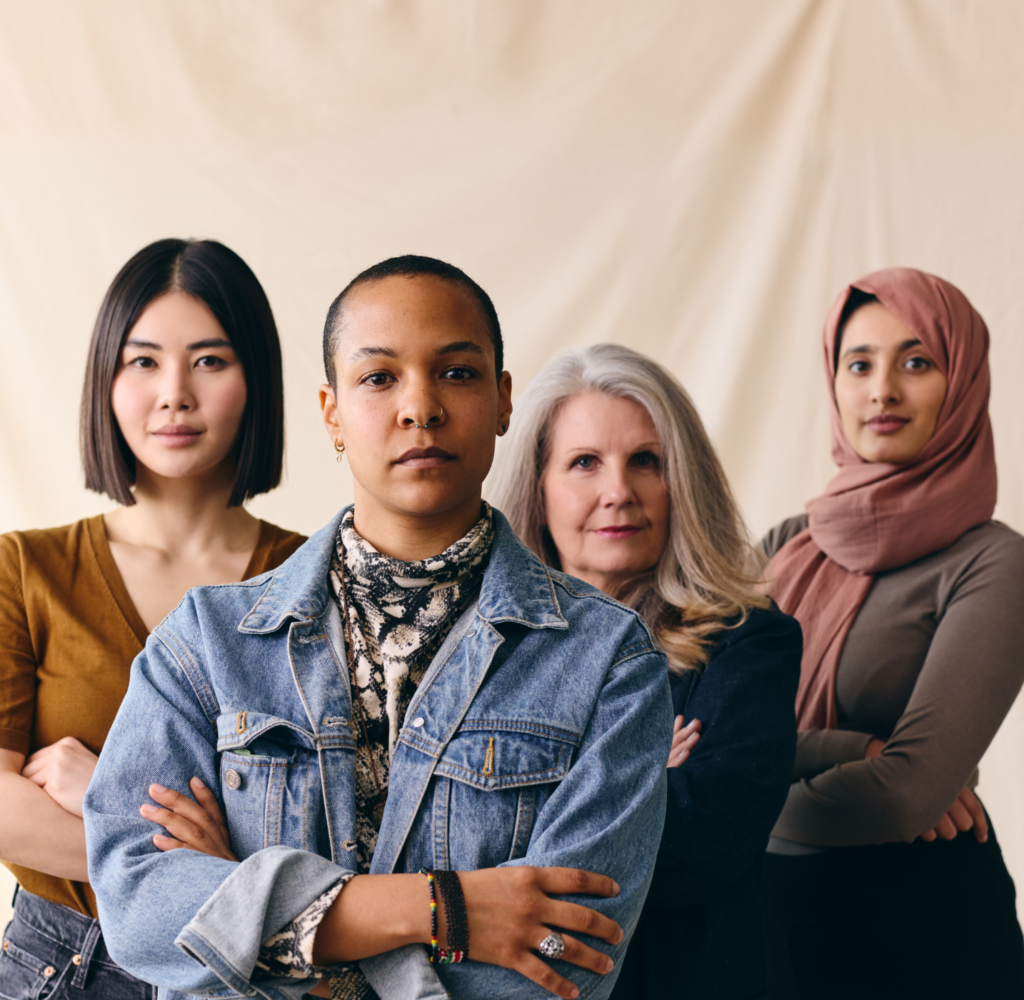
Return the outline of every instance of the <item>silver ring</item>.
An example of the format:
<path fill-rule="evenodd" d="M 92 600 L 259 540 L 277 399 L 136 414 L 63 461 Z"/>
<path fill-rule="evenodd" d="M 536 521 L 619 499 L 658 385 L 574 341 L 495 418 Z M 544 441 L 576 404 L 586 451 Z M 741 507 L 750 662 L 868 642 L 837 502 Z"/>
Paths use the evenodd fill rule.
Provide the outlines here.
<path fill-rule="evenodd" d="M 538 946 L 538 950 L 545 958 L 558 959 L 562 958 L 565 948 L 564 940 L 561 934 L 556 931 L 552 930 Z"/>

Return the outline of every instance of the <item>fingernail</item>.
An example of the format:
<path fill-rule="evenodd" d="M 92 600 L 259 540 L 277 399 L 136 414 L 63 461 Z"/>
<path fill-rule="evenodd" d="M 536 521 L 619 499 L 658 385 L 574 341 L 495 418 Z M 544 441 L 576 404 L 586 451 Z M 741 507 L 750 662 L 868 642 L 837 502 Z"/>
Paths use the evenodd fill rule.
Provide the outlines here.
<path fill-rule="evenodd" d="M 150 814 L 156 811 L 155 807 L 147 804 L 145 804 L 140 807 L 140 811 L 144 814 Z"/>
<path fill-rule="evenodd" d="M 167 789 L 163 786 L 155 783 L 150 786 L 158 794 L 164 793 Z"/>
<path fill-rule="evenodd" d="M 614 967 L 614 963 L 612 959 L 608 958 L 604 964 L 604 970 L 603 970 L 606 974 L 612 971 Z"/>
<path fill-rule="evenodd" d="M 618 895 L 617 894 L 620 892 L 620 887 L 618 883 L 613 881 L 613 886 L 614 894 Z"/>
<path fill-rule="evenodd" d="M 197 775 L 191 779 L 192 783 L 202 788 L 206 787 L 202 781 Z"/>
<path fill-rule="evenodd" d="M 575 1000 L 579 995 L 579 989 L 574 987 L 570 990 L 569 995 L 570 1000 Z"/>

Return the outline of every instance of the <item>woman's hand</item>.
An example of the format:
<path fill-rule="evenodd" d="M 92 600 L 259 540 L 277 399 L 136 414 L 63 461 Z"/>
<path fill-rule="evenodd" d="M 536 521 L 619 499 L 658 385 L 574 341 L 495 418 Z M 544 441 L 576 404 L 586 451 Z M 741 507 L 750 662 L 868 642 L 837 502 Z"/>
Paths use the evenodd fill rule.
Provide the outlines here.
<path fill-rule="evenodd" d="M 620 888 L 606 876 L 570 868 L 525 866 L 483 869 L 459 873 L 467 913 L 470 954 L 473 960 L 512 969 L 553 993 L 568 1000 L 580 994 L 576 986 L 553 970 L 536 951 L 553 928 L 563 933 L 565 961 L 604 975 L 615 966 L 610 957 L 588 946 L 568 932 L 584 933 L 615 945 L 621 943 L 624 934 L 616 922 L 588 907 L 550 897 L 574 894 L 615 897 Z M 317 928 L 312 957 L 317 967 L 355 961 L 412 943 L 428 944 L 430 936 L 428 881 L 420 874 L 355 875 L 338 895 Z M 447 921 L 442 900 L 438 908 L 438 941 L 447 947 Z"/>
<path fill-rule="evenodd" d="M 623 932 L 616 922 L 588 907 L 550 898 L 555 895 L 579 894 L 612 897 L 618 894 L 618 884 L 606 877 L 574 868 L 518 867 L 486 869 L 460 873 L 468 918 L 471 955 L 473 959 L 515 970 L 558 996 L 572 998 L 580 994 L 575 985 L 561 976 L 537 954 L 536 949 L 554 927 L 561 930 L 565 945 L 563 960 L 604 976 L 615 966 L 611 957 L 586 945 L 565 931 L 583 933 L 615 945 L 623 940 Z"/>
<path fill-rule="evenodd" d="M 701 723 L 699 719 L 694 719 L 688 724 L 684 726 L 684 718 L 681 714 L 675 718 L 673 737 L 667 768 L 677 767 L 684 763 L 699 740 L 700 736 Z"/>
<path fill-rule="evenodd" d="M 83 800 L 98 758 L 79 741 L 73 737 L 68 736 L 32 754 L 25 763 L 20 774 L 42 788 L 54 801 L 68 812 L 80 818 L 83 814 Z"/>
<path fill-rule="evenodd" d="M 954 839 L 961 832 L 973 829 L 978 843 L 986 843 L 988 836 L 988 824 L 983 806 L 970 788 L 965 787 L 945 815 L 934 828 L 922 834 L 921 838 L 929 843 L 939 838 L 949 841 Z"/>
<path fill-rule="evenodd" d="M 195 801 L 180 793 L 157 784 L 149 785 L 150 796 L 164 808 L 145 804 L 139 808 L 143 817 L 164 827 L 170 835 L 156 834 L 152 842 L 162 851 L 186 848 L 231 861 L 238 860 L 231 850 L 230 835 L 225 820 L 214 795 L 198 777 L 192 777 L 190 785 Z"/>

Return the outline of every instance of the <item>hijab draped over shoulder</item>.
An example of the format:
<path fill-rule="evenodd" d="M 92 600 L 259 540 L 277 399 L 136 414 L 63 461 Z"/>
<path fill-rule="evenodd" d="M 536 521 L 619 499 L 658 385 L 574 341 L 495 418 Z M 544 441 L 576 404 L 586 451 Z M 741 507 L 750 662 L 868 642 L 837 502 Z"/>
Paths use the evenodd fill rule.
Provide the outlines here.
<path fill-rule="evenodd" d="M 939 278 L 910 268 L 894 268 L 875 272 L 855 282 L 838 296 L 827 317 L 824 330 L 824 362 L 831 407 L 832 456 L 840 468 L 822 495 L 808 502 L 809 526 L 775 553 L 767 573 L 778 605 L 801 622 L 805 639 L 796 707 L 799 729 L 836 728 L 835 684 L 836 670 L 845 639 L 876 573 L 898 568 L 951 545 L 966 531 L 991 519 L 996 504 L 997 482 L 992 431 L 988 413 L 990 378 L 988 362 L 989 334 L 982 318 L 959 289 Z M 947 392 L 932 436 L 914 460 L 906 464 L 870 463 L 857 456 L 844 434 L 833 390 L 836 368 L 838 327 L 847 301 L 853 288 L 872 295 L 904 323 L 924 345 L 947 380 Z"/>

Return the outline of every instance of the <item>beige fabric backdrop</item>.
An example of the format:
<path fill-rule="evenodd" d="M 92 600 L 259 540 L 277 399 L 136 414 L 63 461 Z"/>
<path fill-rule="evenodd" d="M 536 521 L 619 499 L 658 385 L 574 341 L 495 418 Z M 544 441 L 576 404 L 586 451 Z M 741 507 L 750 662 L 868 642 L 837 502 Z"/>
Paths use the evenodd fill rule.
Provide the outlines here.
<path fill-rule="evenodd" d="M 1001 476 L 999 517 L 1024 531 L 1024 398 L 1018 387 L 1024 364 L 1024 7 L 1006 0 L 631 0 L 285 0 L 0 1 L 0 530 L 64 523 L 109 508 L 105 499 L 84 493 L 77 451 L 77 411 L 86 343 L 102 293 L 121 264 L 143 244 L 166 235 L 216 237 L 243 254 L 263 281 L 278 317 L 285 353 L 288 431 L 287 482 L 252 509 L 288 527 L 313 531 L 351 495 L 318 420 L 320 328 L 329 300 L 359 268 L 403 251 L 437 255 L 463 266 L 493 294 L 506 331 L 508 365 L 519 388 L 554 354 L 572 346 L 613 339 L 648 352 L 678 373 L 703 412 L 754 531 L 761 532 L 820 490 L 831 473 L 818 337 L 826 308 L 844 282 L 874 268 L 904 263 L 937 272 L 961 286 L 988 320 L 993 336 L 993 412 Z M 1024 877 L 1024 802 L 1017 778 L 1024 749 L 1024 711 L 1013 711 L 983 764 L 982 788 L 1014 873 Z"/>

